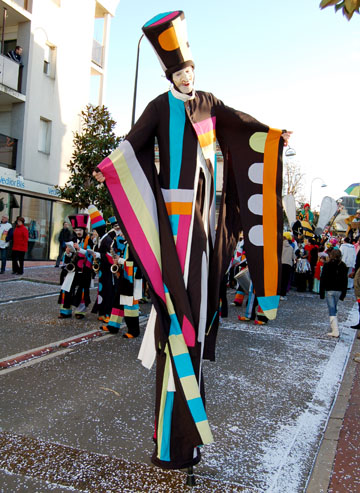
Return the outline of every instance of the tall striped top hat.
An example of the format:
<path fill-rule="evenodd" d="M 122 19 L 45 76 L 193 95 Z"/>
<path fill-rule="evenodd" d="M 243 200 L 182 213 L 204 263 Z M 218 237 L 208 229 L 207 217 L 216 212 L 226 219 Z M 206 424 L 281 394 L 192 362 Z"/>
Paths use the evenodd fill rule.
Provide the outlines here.
<path fill-rule="evenodd" d="M 88 206 L 88 211 L 90 215 L 90 219 L 92 228 L 95 229 L 99 228 L 102 226 L 106 226 L 105 219 L 104 221 L 103 217 L 95 205 L 92 204 Z"/>
<path fill-rule="evenodd" d="M 69 215 L 69 220 L 73 229 L 81 228 L 82 229 L 86 229 L 89 216 L 88 214 L 77 214 L 75 215 Z"/>
<path fill-rule="evenodd" d="M 145 24 L 142 29 L 145 35 L 153 46 L 167 77 L 170 81 L 172 74 L 188 66 L 195 67 L 192 57 L 187 37 L 186 21 L 183 11 L 173 11 L 159 14 L 154 17 Z"/>

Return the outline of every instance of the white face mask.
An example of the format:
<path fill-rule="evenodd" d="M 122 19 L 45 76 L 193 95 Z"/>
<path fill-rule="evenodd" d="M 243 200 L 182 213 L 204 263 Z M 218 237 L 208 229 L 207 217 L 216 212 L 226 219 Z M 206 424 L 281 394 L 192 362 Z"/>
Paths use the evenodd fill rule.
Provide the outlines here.
<path fill-rule="evenodd" d="M 179 91 L 185 94 L 188 94 L 192 92 L 194 84 L 194 69 L 190 66 L 176 72 L 172 76 L 173 82 Z"/>

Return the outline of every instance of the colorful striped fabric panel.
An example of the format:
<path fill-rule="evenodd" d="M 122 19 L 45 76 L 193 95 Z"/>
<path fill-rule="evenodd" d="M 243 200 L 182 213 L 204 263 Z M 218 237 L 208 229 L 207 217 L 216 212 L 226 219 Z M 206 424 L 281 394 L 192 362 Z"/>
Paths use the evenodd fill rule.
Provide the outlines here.
<path fill-rule="evenodd" d="M 111 312 L 110 320 L 108 324 L 110 326 L 119 329 L 121 325 L 124 315 L 124 311 L 123 309 L 113 308 Z"/>
<path fill-rule="evenodd" d="M 125 262 L 123 266 L 124 278 L 130 282 L 133 283 L 134 268 L 134 264 L 133 261 L 125 261 Z"/>
<path fill-rule="evenodd" d="M 184 272 L 185 261 L 192 215 L 192 208 L 194 194 L 193 190 L 174 189 L 170 190 L 162 189 L 162 192 L 170 222 L 178 256 L 182 271 Z"/>
<path fill-rule="evenodd" d="M 200 436 L 203 444 L 211 443 L 213 439 L 203 402 L 200 395 L 198 383 L 196 379 L 192 363 L 185 340 L 185 335 L 192 325 L 186 320 L 181 329 L 172 302 L 165 286 L 166 298 L 168 311 L 171 320 L 170 327 L 169 344 L 175 367 L 178 376 L 191 414 Z"/>
<path fill-rule="evenodd" d="M 179 185 L 180 174 L 181 170 L 183 150 L 184 131 L 186 118 L 184 102 L 174 97 L 171 92 L 168 92 L 170 116 L 169 123 L 169 140 L 170 162 L 170 178 L 169 189 L 177 189 Z"/>
<path fill-rule="evenodd" d="M 106 175 L 106 183 L 128 233 L 132 239 L 134 248 L 142 264 L 147 266 L 147 272 L 151 283 L 157 295 L 165 302 L 165 297 L 162 279 L 162 270 L 160 244 L 156 202 L 150 185 L 138 161 L 130 143 L 126 140 L 121 143 L 120 147 L 116 150 L 97 167 Z"/>
<path fill-rule="evenodd" d="M 279 302 L 279 296 L 277 295 L 279 280 L 279 262 L 277 248 L 278 240 L 277 236 L 278 226 L 277 227 L 278 217 L 277 184 L 279 143 L 282 131 L 270 128 L 267 132 L 255 132 L 249 140 L 249 144 L 252 149 L 265 155 L 263 163 L 253 163 L 249 168 L 249 177 L 251 181 L 262 185 L 262 194 L 255 194 L 251 196 L 248 201 L 248 206 L 251 213 L 258 215 L 262 215 L 262 225 L 256 225 L 249 229 L 248 240 L 254 245 L 263 247 L 264 296 L 259 296 L 258 301 L 267 318 L 272 319 L 276 318 L 277 310 Z"/>
<path fill-rule="evenodd" d="M 193 126 L 197 135 L 199 143 L 205 159 L 209 159 L 214 164 L 215 159 L 214 159 L 216 147 L 216 133 L 215 129 L 216 125 L 216 117 L 212 117 L 207 119 L 193 124 Z"/>

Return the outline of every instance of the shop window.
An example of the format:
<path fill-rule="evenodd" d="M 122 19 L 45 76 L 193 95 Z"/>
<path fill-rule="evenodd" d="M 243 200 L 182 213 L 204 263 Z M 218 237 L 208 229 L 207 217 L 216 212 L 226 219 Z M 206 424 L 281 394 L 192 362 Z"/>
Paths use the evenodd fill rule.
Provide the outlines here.
<path fill-rule="evenodd" d="M 25 256 L 25 259 L 30 260 L 42 260 L 47 259 L 48 255 L 50 231 L 51 200 L 41 199 L 33 197 L 23 196 L 22 203 L 21 214 L 25 219 L 25 225 L 29 232 L 29 237 L 28 250 Z"/>
<path fill-rule="evenodd" d="M 59 254 L 59 244 L 58 237 L 59 239 L 59 234 L 63 226 L 63 222 L 65 221 L 70 223 L 68 216 L 76 213 L 77 209 L 67 203 L 61 202 L 53 202 L 52 223 L 52 230 L 50 244 L 50 253 L 49 258 L 52 260 L 56 260 Z"/>
<path fill-rule="evenodd" d="M 50 154 L 51 136 L 51 126 L 52 122 L 42 117 L 40 117 L 39 139 L 38 146 L 38 150 L 46 154 Z"/>

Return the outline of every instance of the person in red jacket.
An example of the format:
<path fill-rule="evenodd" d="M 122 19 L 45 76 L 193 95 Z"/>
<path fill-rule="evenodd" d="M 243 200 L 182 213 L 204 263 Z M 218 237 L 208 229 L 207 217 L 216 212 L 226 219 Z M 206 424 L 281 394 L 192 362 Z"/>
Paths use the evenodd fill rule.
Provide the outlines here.
<path fill-rule="evenodd" d="M 28 242 L 29 234 L 27 229 L 24 224 L 25 220 L 23 217 L 19 216 L 16 222 L 16 226 L 14 230 L 13 238 L 12 259 L 12 273 L 15 274 L 22 275 L 24 272 L 23 266 L 24 264 L 24 257 L 26 252 L 28 248 Z"/>

